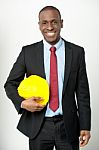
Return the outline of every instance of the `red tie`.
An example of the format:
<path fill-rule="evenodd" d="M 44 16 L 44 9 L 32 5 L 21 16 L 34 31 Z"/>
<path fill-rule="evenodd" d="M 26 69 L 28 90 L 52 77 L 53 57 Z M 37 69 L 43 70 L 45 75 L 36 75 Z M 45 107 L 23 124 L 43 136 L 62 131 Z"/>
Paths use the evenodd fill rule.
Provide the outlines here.
<path fill-rule="evenodd" d="M 59 105 L 58 90 L 58 80 L 57 65 L 57 58 L 55 53 L 56 49 L 55 47 L 51 47 L 50 50 L 51 51 L 50 58 L 50 98 L 49 105 L 50 109 L 54 111 L 54 112 L 58 109 Z"/>

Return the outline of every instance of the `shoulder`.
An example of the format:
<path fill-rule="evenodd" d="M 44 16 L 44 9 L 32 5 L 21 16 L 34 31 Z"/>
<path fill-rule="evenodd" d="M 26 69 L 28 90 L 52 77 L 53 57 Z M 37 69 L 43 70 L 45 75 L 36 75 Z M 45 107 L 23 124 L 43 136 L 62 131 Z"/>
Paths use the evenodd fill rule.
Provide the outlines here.
<path fill-rule="evenodd" d="M 27 49 L 33 49 L 34 47 L 34 49 L 43 45 L 43 41 L 41 41 L 28 45 L 24 46 L 21 48 L 26 50 Z"/>
<path fill-rule="evenodd" d="M 70 49 L 72 49 L 72 51 L 77 52 L 84 52 L 84 48 L 81 46 L 77 44 L 67 41 L 63 39 L 65 43 L 65 46 L 69 48 Z"/>
<path fill-rule="evenodd" d="M 40 41 L 29 45 L 23 46 L 22 49 L 20 53 L 22 56 L 26 56 L 27 57 L 33 55 L 35 56 L 37 53 L 38 52 L 42 51 L 43 47 L 43 41 Z"/>

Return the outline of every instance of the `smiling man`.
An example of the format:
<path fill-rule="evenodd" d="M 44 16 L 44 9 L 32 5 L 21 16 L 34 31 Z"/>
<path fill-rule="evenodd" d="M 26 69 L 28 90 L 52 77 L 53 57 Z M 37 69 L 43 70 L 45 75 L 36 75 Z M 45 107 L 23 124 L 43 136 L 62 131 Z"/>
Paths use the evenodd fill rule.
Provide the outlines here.
<path fill-rule="evenodd" d="M 42 41 L 32 44 L 33 45 L 24 46 L 14 65 L 4 86 L 6 91 L 7 96 L 11 99 L 18 113 L 22 114 L 19 123 L 17 127 L 22 133 L 29 137 L 29 150 L 53 150 L 55 145 L 56 150 L 79 150 L 79 146 L 83 147 L 87 144 L 90 138 L 91 119 L 90 98 L 89 88 L 86 70 L 85 57 L 84 49 L 81 47 L 72 43 L 68 42 L 61 37 L 60 33 L 63 26 L 63 21 L 61 17 L 60 11 L 56 8 L 52 6 L 45 6 L 39 13 L 39 28 L 43 36 L 44 37 Z M 25 75 L 27 76 L 34 75 L 38 75 L 46 79 L 49 83 L 50 95 L 48 105 L 44 106 L 36 102 L 36 100 L 41 100 L 43 97 L 33 97 L 26 100 L 18 95 L 17 89 L 21 81 L 24 79 Z"/>
<path fill-rule="evenodd" d="M 39 14 L 39 27 L 41 31 L 43 36 L 44 36 L 44 38 L 49 44 L 54 45 L 59 41 L 60 37 L 60 33 L 61 29 L 63 26 L 63 20 L 61 20 L 61 16 L 59 11 L 54 9 L 53 10 L 49 9 L 47 9 L 48 7 L 46 9 L 42 9 Z"/>

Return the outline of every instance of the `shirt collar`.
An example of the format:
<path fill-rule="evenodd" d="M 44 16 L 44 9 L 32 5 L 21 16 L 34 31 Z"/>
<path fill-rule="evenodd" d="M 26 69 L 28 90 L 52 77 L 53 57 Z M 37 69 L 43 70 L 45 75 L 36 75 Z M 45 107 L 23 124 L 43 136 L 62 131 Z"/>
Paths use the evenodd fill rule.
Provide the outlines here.
<path fill-rule="evenodd" d="M 54 45 L 52 45 L 56 47 L 56 50 L 60 48 L 62 44 L 63 41 L 61 37 L 60 40 Z M 45 39 L 43 39 L 43 43 L 45 48 L 49 49 L 53 46 L 51 45 L 47 42 L 46 43 Z"/>

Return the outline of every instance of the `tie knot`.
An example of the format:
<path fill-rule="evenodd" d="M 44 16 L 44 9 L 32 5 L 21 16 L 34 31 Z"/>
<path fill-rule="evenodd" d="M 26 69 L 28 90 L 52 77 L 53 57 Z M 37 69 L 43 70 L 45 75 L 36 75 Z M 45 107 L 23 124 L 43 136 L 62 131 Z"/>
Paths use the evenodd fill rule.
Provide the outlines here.
<path fill-rule="evenodd" d="M 52 46 L 50 49 L 51 52 L 55 52 L 56 51 L 56 47 Z"/>

